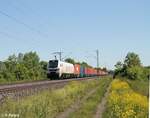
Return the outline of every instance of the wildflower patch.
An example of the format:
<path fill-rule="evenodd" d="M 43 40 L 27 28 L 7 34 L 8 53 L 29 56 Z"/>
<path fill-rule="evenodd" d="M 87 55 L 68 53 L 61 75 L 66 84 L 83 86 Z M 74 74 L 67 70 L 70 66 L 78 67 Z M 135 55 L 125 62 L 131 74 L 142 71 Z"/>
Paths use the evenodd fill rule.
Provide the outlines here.
<path fill-rule="evenodd" d="M 104 113 L 104 117 L 109 118 L 148 118 L 148 101 L 147 97 L 137 93 L 133 91 L 130 87 L 127 82 L 116 79 L 118 80 L 114 80 L 111 85 L 110 93 L 108 97 L 107 108 L 106 112 Z"/>

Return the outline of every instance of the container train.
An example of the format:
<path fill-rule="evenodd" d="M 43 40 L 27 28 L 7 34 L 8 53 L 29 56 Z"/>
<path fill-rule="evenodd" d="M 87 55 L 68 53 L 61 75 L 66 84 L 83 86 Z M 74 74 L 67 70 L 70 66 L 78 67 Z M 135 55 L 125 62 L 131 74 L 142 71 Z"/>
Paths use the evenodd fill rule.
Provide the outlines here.
<path fill-rule="evenodd" d="M 85 77 L 98 76 L 107 75 L 108 73 L 104 71 L 95 69 L 91 67 L 86 67 L 82 66 L 79 64 L 74 64 L 74 65 L 70 63 L 65 62 L 58 60 L 50 60 L 47 67 L 47 77 L 50 78 L 58 78 L 62 79 L 67 78 L 76 78 Z"/>

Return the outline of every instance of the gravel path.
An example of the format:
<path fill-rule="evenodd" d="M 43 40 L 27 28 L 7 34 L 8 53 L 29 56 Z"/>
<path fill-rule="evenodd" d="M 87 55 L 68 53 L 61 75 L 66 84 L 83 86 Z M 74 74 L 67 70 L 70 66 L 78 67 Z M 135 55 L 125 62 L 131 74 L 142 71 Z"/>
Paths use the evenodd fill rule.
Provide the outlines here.
<path fill-rule="evenodd" d="M 70 113 L 74 112 L 81 107 L 82 103 L 84 103 L 86 100 L 87 99 L 93 94 L 97 91 L 98 87 L 94 89 L 87 93 L 87 95 L 80 100 L 79 100 L 72 105 L 70 106 L 72 107 L 67 108 L 64 112 L 60 113 L 56 118 L 68 118 L 70 114 Z"/>
<path fill-rule="evenodd" d="M 97 108 L 96 114 L 95 114 L 94 118 L 102 118 L 102 115 L 105 110 L 107 101 L 108 94 L 109 94 L 110 87 L 111 83 L 107 89 L 106 94 L 105 92 L 104 96 L 101 101 Z"/>

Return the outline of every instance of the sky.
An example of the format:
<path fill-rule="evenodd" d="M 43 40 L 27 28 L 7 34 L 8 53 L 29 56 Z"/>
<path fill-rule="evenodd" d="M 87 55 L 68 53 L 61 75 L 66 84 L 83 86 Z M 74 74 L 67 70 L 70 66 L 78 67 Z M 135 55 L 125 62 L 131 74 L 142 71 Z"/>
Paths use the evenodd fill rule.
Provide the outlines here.
<path fill-rule="evenodd" d="M 23 53 L 31 51 L 36 51 L 42 60 L 47 61 L 55 56 L 51 53 L 58 51 L 62 51 L 62 57 L 64 58 L 71 57 L 78 61 L 85 61 L 93 66 L 96 66 L 96 52 L 95 50 L 99 49 L 100 57 L 99 61 L 101 68 L 105 66 L 110 69 L 113 69 L 117 61 L 123 61 L 128 52 L 133 52 L 138 53 L 140 57 L 142 62 L 144 66 L 150 65 L 150 6 L 150 0 L 0 0 L 0 60 L 6 60 L 9 55 L 14 54 Z"/>

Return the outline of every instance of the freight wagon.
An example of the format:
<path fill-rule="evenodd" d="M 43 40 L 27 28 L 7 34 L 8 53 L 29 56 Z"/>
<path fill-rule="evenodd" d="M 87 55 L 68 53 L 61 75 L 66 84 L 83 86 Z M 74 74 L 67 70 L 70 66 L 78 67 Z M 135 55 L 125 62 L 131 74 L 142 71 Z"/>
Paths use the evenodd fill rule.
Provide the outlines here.
<path fill-rule="evenodd" d="M 98 70 L 91 67 L 84 67 L 79 64 L 74 64 L 74 65 L 70 63 L 65 62 L 57 60 L 50 60 L 48 64 L 47 71 L 47 77 L 50 78 L 74 78 L 85 77 L 98 76 L 103 74 L 103 75 L 107 74 L 102 71 L 96 71 Z"/>

